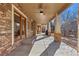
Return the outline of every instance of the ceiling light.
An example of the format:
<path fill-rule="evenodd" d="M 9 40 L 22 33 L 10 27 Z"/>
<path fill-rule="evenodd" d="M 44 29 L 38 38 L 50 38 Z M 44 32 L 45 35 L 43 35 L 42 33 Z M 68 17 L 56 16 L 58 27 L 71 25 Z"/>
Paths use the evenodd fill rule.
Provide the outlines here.
<path fill-rule="evenodd" d="M 20 26 L 20 24 L 18 23 L 15 24 L 18 26 Z"/>
<path fill-rule="evenodd" d="M 40 12 L 41 13 L 43 13 L 42 9 Z"/>
<path fill-rule="evenodd" d="M 44 15 L 44 13 L 41 9 L 40 14 L 43 15 Z"/>

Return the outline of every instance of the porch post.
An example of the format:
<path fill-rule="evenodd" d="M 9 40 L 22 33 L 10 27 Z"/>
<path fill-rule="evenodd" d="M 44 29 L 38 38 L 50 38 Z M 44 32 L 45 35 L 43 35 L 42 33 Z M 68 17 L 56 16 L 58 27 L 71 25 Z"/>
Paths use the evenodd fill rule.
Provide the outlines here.
<path fill-rule="evenodd" d="M 24 20 L 24 27 L 25 39 L 26 37 L 26 17 Z"/>
<path fill-rule="evenodd" d="M 55 26 L 54 39 L 55 42 L 61 42 L 61 26 L 60 15 L 59 17 L 56 13 L 56 17 L 55 22 L 56 20 Z"/>
<path fill-rule="evenodd" d="M 20 39 L 22 39 L 22 16 L 20 14 Z"/>
<path fill-rule="evenodd" d="M 48 24 L 48 34 L 50 37 L 51 33 L 51 30 L 50 21 Z"/>

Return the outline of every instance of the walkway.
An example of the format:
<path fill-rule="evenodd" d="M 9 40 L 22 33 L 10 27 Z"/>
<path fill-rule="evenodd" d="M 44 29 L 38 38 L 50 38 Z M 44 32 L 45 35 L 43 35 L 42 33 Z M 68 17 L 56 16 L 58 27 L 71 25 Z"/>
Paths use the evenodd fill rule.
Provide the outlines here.
<path fill-rule="evenodd" d="M 76 56 L 77 55 L 77 51 L 76 50 L 72 48 L 68 45 L 63 42 L 60 43 L 62 44 L 59 44 L 55 42 L 54 43 L 54 39 L 51 35 L 50 37 L 43 35 L 37 35 L 37 37 L 34 41 L 33 39 L 35 38 L 31 39 L 27 39 L 22 42 L 22 45 L 16 48 L 15 51 L 14 51 L 10 54 L 8 55 L 13 56 Z"/>

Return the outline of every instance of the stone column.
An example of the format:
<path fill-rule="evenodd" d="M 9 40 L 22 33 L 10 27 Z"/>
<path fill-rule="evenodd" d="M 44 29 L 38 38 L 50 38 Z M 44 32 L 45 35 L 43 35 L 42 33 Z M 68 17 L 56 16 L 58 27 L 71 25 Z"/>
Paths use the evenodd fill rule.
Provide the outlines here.
<path fill-rule="evenodd" d="M 33 21 L 32 28 L 33 32 L 33 36 L 36 36 L 37 32 L 36 34 L 37 29 L 36 26 L 37 25 L 35 21 Z"/>
<path fill-rule="evenodd" d="M 51 33 L 51 30 L 50 21 L 48 24 L 48 34 L 50 37 Z"/>
<path fill-rule="evenodd" d="M 56 20 L 55 24 L 55 28 L 54 37 L 54 41 L 57 42 L 61 42 L 61 25 L 60 21 L 61 23 L 60 19 L 60 15 L 59 17 L 56 13 L 56 17 L 55 22 Z"/>
<path fill-rule="evenodd" d="M 42 25 L 40 25 L 40 33 L 42 33 Z"/>
<path fill-rule="evenodd" d="M 37 33 L 40 34 L 41 32 L 41 25 L 37 25 Z"/>

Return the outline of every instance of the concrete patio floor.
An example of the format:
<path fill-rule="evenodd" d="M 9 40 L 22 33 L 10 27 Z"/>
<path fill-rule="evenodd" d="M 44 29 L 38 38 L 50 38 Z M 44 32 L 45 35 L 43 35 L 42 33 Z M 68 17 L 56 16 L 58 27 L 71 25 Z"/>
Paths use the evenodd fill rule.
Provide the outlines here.
<path fill-rule="evenodd" d="M 59 44 L 55 42 L 54 41 L 54 37 L 52 36 L 38 35 L 37 34 L 37 38 L 35 40 L 31 39 L 27 39 L 23 41 L 21 46 L 17 47 L 13 52 L 8 55 L 11 56 L 76 56 L 77 55 L 77 51 L 68 45 L 63 42 L 60 43 L 62 44 Z"/>

